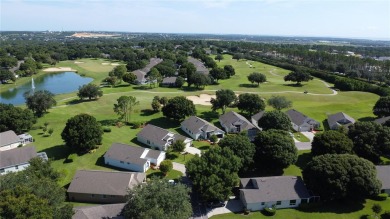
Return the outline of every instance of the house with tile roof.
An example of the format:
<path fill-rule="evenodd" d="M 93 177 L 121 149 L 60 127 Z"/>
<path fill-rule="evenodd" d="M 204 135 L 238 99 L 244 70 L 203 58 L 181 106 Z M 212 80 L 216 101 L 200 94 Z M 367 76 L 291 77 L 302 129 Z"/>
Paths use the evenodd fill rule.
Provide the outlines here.
<path fill-rule="evenodd" d="M 261 130 L 261 129 L 258 124 L 258 122 L 264 115 L 265 111 L 263 111 L 265 110 L 261 111 L 252 116 L 251 119 L 252 124 L 257 127 L 257 128 Z"/>
<path fill-rule="evenodd" d="M 270 177 L 244 178 L 240 178 L 240 199 L 245 208 L 251 211 L 258 211 L 263 209 L 269 207 L 275 206 L 275 208 L 294 208 L 298 207 L 302 203 L 309 203 L 312 196 L 311 196 L 304 183 L 301 177 L 297 176 L 274 176 Z"/>
<path fill-rule="evenodd" d="M 70 201 L 80 202 L 103 203 L 113 204 L 116 203 L 125 203 L 126 199 L 127 191 L 140 184 L 146 182 L 146 173 L 130 172 L 107 171 L 93 170 L 78 170 L 72 180 L 69 186 L 67 191 L 68 195 Z"/>
<path fill-rule="evenodd" d="M 30 134 L 26 133 L 20 135 L 16 135 L 16 134 L 14 131 L 10 130 L 3 132 L 0 133 L 0 150 L 7 150 L 15 148 L 21 145 L 24 145 L 33 142 L 33 138 Z"/>
<path fill-rule="evenodd" d="M 303 132 L 312 131 L 316 129 L 320 128 L 320 122 L 317 121 L 313 119 L 294 109 L 289 109 L 291 110 L 286 111 L 286 115 L 290 118 L 292 125 L 293 129 L 298 132 Z"/>
<path fill-rule="evenodd" d="M 158 58 L 151 58 L 149 62 L 144 68 L 133 71 L 132 73 L 136 75 L 137 79 L 135 81 L 136 84 L 147 84 L 148 82 L 147 77 L 146 77 L 148 72 L 155 66 L 163 61 L 162 59 Z"/>
<path fill-rule="evenodd" d="M 125 205 L 125 203 L 120 203 L 122 204 L 110 204 L 91 206 L 76 207 L 72 210 L 74 210 L 74 214 L 71 219 L 95 219 L 99 218 L 104 219 L 102 218 L 119 219 L 125 219 L 122 212 Z"/>
<path fill-rule="evenodd" d="M 113 143 L 109 149 L 104 156 L 104 161 L 106 165 L 109 165 L 132 171 L 141 172 L 145 172 L 149 169 L 151 164 L 159 166 L 161 162 L 165 159 L 166 153 L 162 151 L 152 150 L 152 149 L 136 146 L 132 146 L 124 144 L 118 143 Z"/>
<path fill-rule="evenodd" d="M 386 122 L 390 120 L 390 116 L 386 116 L 388 117 L 382 117 L 374 120 L 375 123 L 382 125 L 386 123 Z"/>
<path fill-rule="evenodd" d="M 342 112 L 339 112 L 339 113 L 328 115 L 328 119 L 327 119 L 329 127 L 332 130 L 336 130 L 340 127 L 342 126 L 346 128 L 347 128 L 355 123 L 355 121 L 353 118 L 346 114 Z"/>
<path fill-rule="evenodd" d="M 209 71 L 203 63 L 199 60 L 192 57 L 188 57 L 188 62 L 193 63 L 196 68 L 196 73 L 199 73 L 207 75 L 209 74 Z"/>
<path fill-rule="evenodd" d="M 147 124 L 137 135 L 137 140 L 142 143 L 146 145 L 147 145 L 153 149 L 157 149 L 161 151 L 166 151 L 171 144 L 177 140 L 183 140 L 184 144 L 189 148 L 192 144 L 192 139 L 186 137 L 181 135 L 162 128 L 149 124 Z"/>
<path fill-rule="evenodd" d="M 390 165 L 384 165 L 382 166 L 376 166 L 377 173 L 377 177 L 381 182 L 382 185 L 381 190 L 382 193 L 386 193 L 390 195 Z"/>
<path fill-rule="evenodd" d="M 223 138 L 225 132 L 210 123 L 203 119 L 195 116 L 191 116 L 184 120 L 181 124 L 181 129 L 185 132 L 195 140 L 202 139 L 209 139 L 212 135 L 216 135 L 219 138 Z"/>

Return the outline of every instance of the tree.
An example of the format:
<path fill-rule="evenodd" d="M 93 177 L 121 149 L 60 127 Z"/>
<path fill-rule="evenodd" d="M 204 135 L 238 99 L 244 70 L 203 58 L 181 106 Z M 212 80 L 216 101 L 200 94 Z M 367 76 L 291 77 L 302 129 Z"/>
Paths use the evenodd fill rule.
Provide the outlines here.
<path fill-rule="evenodd" d="M 285 131 L 281 130 L 267 130 L 259 133 L 255 138 L 254 143 L 256 148 L 255 159 L 259 164 L 259 166 L 263 166 L 272 167 L 280 170 L 289 166 L 297 161 L 298 155 L 297 149 L 293 140 L 289 133 Z"/>
<path fill-rule="evenodd" d="M 348 138 L 345 134 L 338 131 L 331 130 L 320 133 L 319 133 L 315 135 L 312 143 L 312 148 L 311 153 L 315 156 L 327 154 L 353 154 L 353 144 L 352 140 Z"/>
<path fill-rule="evenodd" d="M 247 76 L 248 78 L 248 79 L 252 84 L 256 82 L 258 87 L 260 83 L 266 82 L 266 76 L 264 74 L 256 72 L 254 72 Z"/>
<path fill-rule="evenodd" d="M 120 83 L 120 82 L 116 76 L 110 76 L 104 79 L 104 80 L 113 87 L 114 87 L 118 84 Z"/>
<path fill-rule="evenodd" d="M 178 96 L 168 100 L 168 102 L 162 109 L 163 115 L 169 118 L 177 120 L 181 120 L 185 118 L 187 116 L 195 115 L 196 111 L 195 106 L 192 101 L 183 96 Z"/>
<path fill-rule="evenodd" d="M 6 83 L 10 80 L 14 82 L 16 81 L 16 78 L 14 74 L 10 71 L 6 69 L 0 69 L 0 83 Z"/>
<path fill-rule="evenodd" d="M 378 218 L 378 216 L 382 211 L 382 206 L 378 204 L 374 204 L 372 207 L 372 211 L 374 212 L 375 216 L 375 218 Z"/>
<path fill-rule="evenodd" d="M 219 54 L 218 53 L 215 57 L 215 60 L 218 60 L 219 62 L 224 59 L 223 55 Z"/>
<path fill-rule="evenodd" d="M 178 183 L 180 184 L 173 185 L 169 184 L 167 180 L 153 179 L 145 184 L 140 185 L 130 190 L 127 196 L 127 202 L 124 208 L 124 216 L 127 218 L 148 219 L 152 218 L 167 219 L 175 218 L 180 219 L 188 219 L 192 214 L 192 209 L 189 195 L 189 189 L 185 185 Z"/>
<path fill-rule="evenodd" d="M 101 90 L 99 86 L 89 83 L 91 84 L 84 85 L 79 87 L 78 97 L 82 100 L 82 99 L 87 98 L 90 100 L 92 99 L 96 99 L 102 96 L 103 95 L 103 91 Z"/>
<path fill-rule="evenodd" d="M 135 82 L 137 78 L 137 76 L 133 73 L 129 72 L 123 75 L 123 81 L 129 84 L 131 84 L 135 83 Z"/>
<path fill-rule="evenodd" d="M 242 165 L 241 171 L 247 171 L 252 163 L 253 163 L 253 157 L 255 152 L 255 148 L 254 144 L 252 144 L 247 136 L 243 135 L 226 135 L 218 144 L 219 146 L 223 148 L 228 148 L 233 151 L 234 155 L 238 156 L 240 158 L 241 162 L 241 167 Z"/>
<path fill-rule="evenodd" d="M 185 145 L 184 140 L 179 139 L 179 140 L 174 141 L 171 147 L 172 147 L 173 151 L 179 152 L 183 152 L 186 147 L 186 143 Z"/>
<path fill-rule="evenodd" d="M 222 79 L 226 79 L 227 77 L 226 73 L 223 69 L 219 67 L 217 67 L 213 68 L 210 72 L 210 74 L 214 79 L 218 84 L 218 80 Z"/>
<path fill-rule="evenodd" d="M 75 150 L 81 152 L 86 152 L 96 148 L 98 144 L 101 144 L 103 132 L 100 125 L 93 116 L 86 114 L 80 114 L 68 119 L 68 120 L 64 129 L 61 134 L 62 138 L 67 146 Z"/>
<path fill-rule="evenodd" d="M 49 128 L 48 131 L 49 136 L 51 136 L 53 134 L 54 130 L 53 128 Z"/>
<path fill-rule="evenodd" d="M 185 81 L 185 79 L 180 76 L 179 75 L 176 79 L 175 84 L 176 87 L 180 88 L 184 85 Z"/>
<path fill-rule="evenodd" d="M 194 84 L 197 89 L 202 89 L 207 85 L 211 84 L 211 82 L 210 77 L 204 74 L 200 73 L 195 73 L 190 76 L 190 77 L 187 81 L 188 85 Z"/>
<path fill-rule="evenodd" d="M 222 113 L 224 114 L 226 110 L 226 108 L 230 106 L 236 102 L 237 100 L 237 98 L 235 94 L 232 90 L 226 89 L 227 90 L 222 89 L 217 91 L 216 92 L 216 99 L 212 98 L 211 97 L 212 110 L 215 111 L 218 109 L 222 109 Z"/>
<path fill-rule="evenodd" d="M 217 143 L 219 138 L 215 135 L 213 135 L 215 134 L 211 135 L 209 139 L 212 144 L 213 144 Z"/>
<path fill-rule="evenodd" d="M 186 170 L 193 183 L 194 188 L 201 196 L 205 200 L 211 201 L 212 200 L 226 200 L 229 196 L 233 187 L 236 187 L 239 179 L 237 173 L 241 166 L 241 162 L 240 158 L 234 155 L 233 151 L 228 148 L 212 147 L 200 157 L 196 156 L 186 163 Z"/>
<path fill-rule="evenodd" d="M 291 81 L 296 82 L 297 85 L 300 85 L 302 81 L 304 81 L 306 82 L 310 80 L 313 80 L 313 77 L 308 73 L 300 71 L 293 71 L 284 77 L 285 82 L 286 81 Z"/>
<path fill-rule="evenodd" d="M 278 129 L 282 130 L 289 131 L 292 129 L 291 121 L 289 117 L 284 113 L 280 111 L 275 110 L 273 111 L 269 111 L 264 113 L 263 117 L 258 121 L 259 126 L 264 130 L 274 129 Z"/>
<path fill-rule="evenodd" d="M 277 110 L 281 110 L 287 108 L 291 108 L 292 106 L 292 101 L 288 100 L 286 97 L 282 96 L 272 96 L 268 99 L 267 103 L 275 109 Z"/>
<path fill-rule="evenodd" d="M 123 77 L 126 73 L 127 71 L 126 66 L 122 65 L 117 65 L 119 66 L 116 66 L 113 70 L 109 72 L 109 76 L 113 77 L 113 76 L 117 77 L 118 80 L 121 81 Z"/>
<path fill-rule="evenodd" d="M 153 99 L 152 102 L 152 108 L 154 112 L 159 112 L 161 108 L 161 105 L 159 101 L 155 99 Z"/>
<path fill-rule="evenodd" d="M 334 200 L 348 198 L 365 198 L 379 194 L 381 184 L 376 175 L 376 167 L 369 161 L 354 155 L 344 154 L 326 154 L 324 155 L 316 156 L 307 164 L 302 173 L 305 183 L 310 191 L 311 190 L 320 196 L 322 200 Z"/>
<path fill-rule="evenodd" d="M 20 134 L 31 129 L 31 128 L 36 121 L 36 119 L 34 115 L 30 109 L 23 109 L 18 107 L 14 107 L 12 104 L 8 104 L 0 103 L 0 132 L 8 131 L 9 130 L 13 130 L 15 133 Z"/>
<path fill-rule="evenodd" d="M 160 167 L 159 168 L 161 172 L 165 175 L 167 175 L 167 173 L 173 169 L 173 166 L 172 161 L 168 160 L 165 160 L 160 163 Z"/>
<path fill-rule="evenodd" d="M 135 106 L 138 105 L 139 105 L 139 101 L 136 100 L 136 97 L 132 96 L 122 96 L 117 99 L 117 104 L 114 104 L 114 112 L 116 112 L 120 117 L 120 119 L 124 119 L 124 120 L 127 124 L 130 120 L 131 113 L 133 112 Z"/>
<path fill-rule="evenodd" d="M 148 73 L 148 77 L 150 85 L 151 87 L 152 83 L 154 87 L 156 82 L 158 84 L 162 77 L 160 73 L 157 68 L 152 68 L 150 72 Z"/>
<path fill-rule="evenodd" d="M 374 122 L 356 122 L 355 124 L 349 127 L 348 135 L 350 139 L 352 139 L 354 145 L 353 149 L 355 153 L 359 156 L 369 160 L 376 164 L 380 162 L 380 156 L 386 154 L 390 153 L 390 128 L 388 127 L 382 126 Z"/>
<path fill-rule="evenodd" d="M 161 97 L 159 100 L 160 104 L 165 105 L 167 104 L 169 99 L 168 98 L 164 96 L 165 97 Z"/>
<path fill-rule="evenodd" d="M 50 161 L 45 161 L 38 157 L 37 157 L 30 160 L 30 166 L 23 171 L 16 173 L 11 173 L 0 177 L 0 214 L 2 218 L 51 218 L 68 219 L 72 218 L 73 213 L 71 204 L 65 204 L 66 191 L 58 185 L 59 173 L 54 170 L 51 166 Z"/>
<path fill-rule="evenodd" d="M 241 59 L 243 59 L 243 54 L 241 53 L 235 53 L 232 58 L 238 61 Z"/>
<path fill-rule="evenodd" d="M 32 94 L 27 93 L 25 94 L 26 104 L 29 109 L 33 111 L 35 115 L 39 117 L 46 113 L 48 109 L 52 108 L 51 107 L 56 105 L 56 101 L 54 98 L 54 94 L 47 90 L 40 90 L 38 91 L 37 91 Z"/>
<path fill-rule="evenodd" d="M 235 75 L 235 70 L 232 65 L 225 65 L 224 67 L 224 71 L 225 71 L 228 78 L 229 78 L 234 75 Z"/>
<path fill-rule="evenodd" d="M 248 114 L 248 115 L 252 115 L 256 112 L 257 112 L 261 111 L 265 109 L 265 104 L 261 97 L 258 95 L 256 94 L 244 93 L 239 95 L 238 100 L 237 106 L 239 110 Z"/>
<path fill-rule="evenodd" d="M 378 101 L 375 104 L 373 108 L 373 112 L 376 116 L 381 117 L 390 116 L 390 96 L 383 96 L 385 97 L 380 97 Z"/>

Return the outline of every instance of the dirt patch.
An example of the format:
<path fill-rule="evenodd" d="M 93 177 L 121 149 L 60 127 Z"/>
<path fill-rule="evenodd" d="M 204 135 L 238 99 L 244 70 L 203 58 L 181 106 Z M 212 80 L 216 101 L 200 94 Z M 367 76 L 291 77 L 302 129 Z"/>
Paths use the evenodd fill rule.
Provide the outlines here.
<path fill-rule="evenodd" d="M 47 68 L 42 71 L 46 72 L 77 72 L 77 70 L 75 70 L 69 67 L 50 67 L 52 68 Z"/>
<path fill-rule="evenodd" d="M 215 95 L 203 94 L 198 95 L 200 96 L 187 96 L 186 98 L 192 101 L 193 101 L 194 104 L 196 104 L 210 106 L 212 105 L 210 101 L 212 97 L 213 98 L 217 98 L 216 97 Z"/>

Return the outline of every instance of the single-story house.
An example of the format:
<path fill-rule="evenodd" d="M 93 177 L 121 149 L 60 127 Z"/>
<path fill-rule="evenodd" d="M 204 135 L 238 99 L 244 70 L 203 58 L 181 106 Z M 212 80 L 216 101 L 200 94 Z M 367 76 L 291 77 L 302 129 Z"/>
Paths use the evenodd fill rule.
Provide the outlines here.
<path fill-rule="evenodd" d="M 149 62 L 144 68 L 133 71 L 132 73 L 136 75 L 137 78 L 135 82 L 137 84 L 147 84 L 148 82 L 147 78 L 146 77 L 147 73 L 155 66 L 163 61 L 162 59 L 158 58 L 151 58 Z"/>
<path fill-rule="evenodd" d="M 382 193 L 386 193 L 390 195 L 390 165 L 384 165 L 382 166 L 376 166 L 377 174 L 377 178 L 381 181 L 382 185 L 381 190 Z"/>
<path fill-rule="evenodd" d="M 165 77 L 160 84 L 162 85 L 160 86 L 172 87 L 176 86 L 176 81 L 177 77 Z"/>
<path fill-rule="evenodd" d="M 261 111 L 252 116 L 251 119 L 252 124 L 257 127 L 257 128 L 261 130 L 261 129 L 258 124 L 258 122 L 263 116 L 265 112 L 264 110 L 262 111 Z"/>
<path fill-rule="evenodd" d="M 174 142 L 177 140 L 183 140 L 186 145 L 186 147 L 190 147 L 192 144 L 192 139 L 186 137 L 172 132 L 168 130 L 149 124 L 147 124 L 137 135 L 137 140 L 140 142 L 149 146 L 153 149 L 157 149 L 162 151 L 166 151 L 169 146 Z"/>
<path fill-rule="evenodd" d="M 125 218 L 122 213 L 125 203 L 120 203 L 122 204 L 110 204 L 93 206 L 89 206 L 77 207 L 72 210 L 74 210 L 74 214 L 71 219 L 95 219 L 99 218 L 101 219 L 105 218 L 116 219 L 125 219 Z"/>
<path fill-rule="evenodd" d="M 45 152 L 37 153 L 35 147 L 33 146 L 27 146 L 25 147 L 18 147 L 13 149 L 2 151 L 0 151 L 0 175 L 2 175 L 6 174 L 10 172 L 16 172 L 21 171 L 25 169 L 29 166 L 30 166 L 29 162 L 32 158 L 36 157 L 40 157 L 45 160 L 48 160 L 47 156 Z"/>
<path fill-rule="evenodd" d="M 108 151 L 104 154 L 104 160 L 105 164 L 133 171 L 142 172 L 146 172 L 149 168 L 151 163 L 155 165 L 159 166 L 161 162 L 166 158 L 166 152 L 154 150 L 147 148 L 117 143 L 113 143 Z"/>
<path fill-rule="evenodd" d="M 192 57 L 188 57 L 188 62 L 193 63 L 196 68 L 196 73 L 199 73 L 207 75 L 209 74 L 209 71 L 201 61 Z"/>
<path fill-rule="evenodd" d="M 342 126 L 347 128 L 351 125 L 355 123 L 355 121 L 353 118 L 346 114 L 342 112 L 339 112 L 339 113 L 328 115 L 328 121 L 329 127 L 331 130 L 335 130 Z"/>
<path fill-rule="evenodd" d="M 70 201 L 82 202 L 105 203 L 125 203 L 128 189 L 131 189 L 136 186 L 146 181 L 146 173 L 130 172 L 107 171 L 89 170 L 78 170 L 72 180 L 67 191 L 68 195 Z"/>
<path fill-rule="evenodd" d="M 273 176 L 271 177 L 243 178 L 240 179 L 240 198 L 245 208 L 251 211 L 256 211 L 261 210 L 265 208 L 274 206 L 277 208 L 293 208 L 297 207 L 302 203 L 309 203 L 311 196 L 304 183 L 301 177 L 297 176 Z"/>
<path fill-rule="evenodd" d="M 219 138 L 223 138 L 225 132 L 210 123 L 205 120 L 195 116 L 191 116 L 184 120 L 181 124 L 181 129 L 185 132 L 195 140 L 202 139 L 209 139 L 212 135 L 216 135 Z"/>
<path fill-rule="evenodd" d="M 7 150 L 15 148 L 19 146 L 19 145 L 23 145 L 33 142 L 33 138 L 30 134 L 26 133 L 20 135 L 16 135 L 16 134 L 14 131 L 10 130 L 9 131 L 1 132 L 0 135 L 0 146 L 1 150 Z"/>
<path fill-rule="evenodd" d="M 386 117 L 379 118 L 373 121 L 376 123 L 382 125 L 385 123 L 389 120 L 390 120 L 390 116 L 388 116 Z"/>
<path fill-rule="evenodd" d="M 317 121 L 309 117 L 308 117 L 300 112 L 295 110 L 296 109 L 291 109 L 286 112 L 286 113 L 289 118 L 290 118 L 292 125 L 293 129 L 298 132 L 300 132 L 311 131 L 320 127 L 320 122 Z"/>
<path fill-rule="evenodd" d="M 248 132 L 248 136 L 252 141 L 256 135 L 260 130 L 250 122 L 243 116 L 233 111 L 231 111 L 224 114 L 219 117 L 219 121 L 222 127 L 225 129 L 226 133 L 239 133 L 243 131 L 247 131 Z"/>

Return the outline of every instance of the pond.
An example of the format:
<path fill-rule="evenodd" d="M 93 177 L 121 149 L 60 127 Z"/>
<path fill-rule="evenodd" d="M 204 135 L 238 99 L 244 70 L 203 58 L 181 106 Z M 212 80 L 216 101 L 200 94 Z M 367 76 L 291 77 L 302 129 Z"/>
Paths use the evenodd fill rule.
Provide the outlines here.
<path fill-rule="evenodd" d="M 78 74 L 74 72 L 63 72 L 59 73 L 55 73 L 47 74 L 34 78 L 35 91 L 42 90 L 48 90 L 55 94 L 59 94 L 70 93 L 78 90 L 79 86 L 90 83 L 94 79 L 86 77 L 83 77 Z M 30 82 L 19 86 L 16 85 L 15 87 L 8 90 L 0 93 L 0 102 L 2 103 L 18 105 L 26 103 L 23 94 L 32 90 L 32 84 L 30 80 Z"/>

